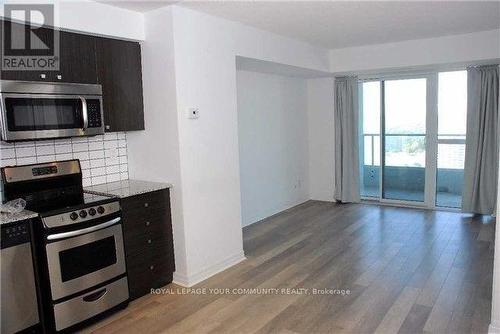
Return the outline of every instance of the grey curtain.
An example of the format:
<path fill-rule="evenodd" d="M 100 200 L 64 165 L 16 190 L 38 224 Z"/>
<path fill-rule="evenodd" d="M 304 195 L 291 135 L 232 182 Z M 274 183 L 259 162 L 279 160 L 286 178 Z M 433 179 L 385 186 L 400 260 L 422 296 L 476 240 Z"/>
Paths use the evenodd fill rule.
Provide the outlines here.
<path fill-rule="evenodd" d="M 360 200 L 358 154 L 359 149 L 358 138 L 358 81 L 357 77 L 344 77 L 340 78 L 335 78 L 335 106 L 334 110 L 335 144 L 335 199 L 342 202 L 357 202 Z"/>
<path fill-rule="evenodd" d="M 499 72 L 498 65 L 468 68 L 468 77 L 467 130 L 464 175 L 465 173 L 462 203 L 462 211 L 483 214 L 492 214 L 496 205 L 497 190 L 499 138 L 498 126 L 499 108 Z"/>

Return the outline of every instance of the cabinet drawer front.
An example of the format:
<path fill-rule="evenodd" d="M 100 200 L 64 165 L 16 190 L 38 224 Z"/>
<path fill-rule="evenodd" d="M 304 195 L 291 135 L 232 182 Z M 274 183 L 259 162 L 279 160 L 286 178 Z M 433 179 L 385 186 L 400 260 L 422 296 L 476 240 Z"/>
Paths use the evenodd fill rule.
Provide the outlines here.
<path fill-rule="evenodd" d="M 165 208 L 157 209 L 143 209 L 137 208 L 139 209 L 128 211 L 130 210 L 122 210 L 122 216 L 123 220 L 127 222 L 127 228 L 138 228 L 149 227 L 151 228 L 155 227 L 155 224 L 165 224 L 166 221 L 170 221 L 169 216 L 168 218 L 169 212 Z"/>
<path fill-rule="evenodd" d="M 166 244 L 154 245 L 142 251 L 133 254 L 127 253 L 126 257 L 127 269 L 129 275 L 140 275 L 155 272 L 162 272 L 165 270 L 171 273 L 175 270 L 173 250 L 167 242 Z"/>
<path fill-rule="evenodd" d="M 149 212 L 153 212 L 159 210 L 166 210 L 170 211 L 169 196 L 168 190 L 160 190 L 153 192 L 134 196 L 126 198 L 122 200 L 122 205 L 124 214 L 132 214 L 136 213 L 140 211 L 142 215 Z"/>
<path fill-rule="evenodd" d="M 167 244 L 167 236 L 161 231 L 159 232 L 149 232 L 134 236 L 134 237 L 125 240 L 126 248 L 126 252 L 127 256 L 135 255 L 148 252 L 160 253 L 160 256 L 168 251 Z"/>
<path fill-rule="evenodd" d="M 149 233 L 165 233 L 170 230 L 168 227 L 169 222 L 164 214 L 159 214 L 150 216 L 146 215 L 123 216 L 124 224 L 124 232 L 125 240 L 129 240 L 130 238 L 134 238 L 138 235 Z"/>
<path fill-rule="evenodd" d="M 172 271 L 166 258 L 161 256 L 155 256 L 153 252 L 150 254 L 138 254 L 127 259 L 130 264 L 128 271 L 128 275 L 130 291 L 130 297 L 134 299 L 149 293 L 151 289 L 158 288 L 170 283 Z"/>

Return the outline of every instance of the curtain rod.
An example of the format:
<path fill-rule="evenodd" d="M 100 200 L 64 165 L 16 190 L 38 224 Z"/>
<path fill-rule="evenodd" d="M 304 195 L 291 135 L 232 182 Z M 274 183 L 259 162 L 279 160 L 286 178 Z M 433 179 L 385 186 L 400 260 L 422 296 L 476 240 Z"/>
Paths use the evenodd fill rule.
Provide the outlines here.
<path fill-rule="evenodd" d="M 377 70 L 372 70 L 356 73 L 360 81 L 370 81 L 379 80 L 382 78 L 388 78 L 398 76 L 406 75 L 410 76 L 415 75 L 419 75 L 434 74 L 438 72 L 447 72 L 465 70 L 468 68 L 488 66 L 498 66 L 500 63 L 500 59 L 491 59 L 483 64 L 460 63 L 436 65 L 434 66 L 405 67 L 388 69 L 386 70 L 382 69 L 377 72 Z M 339 76 L 352 76 L 356 74 L 343 72 L 343 74 L 339 73 Z"/>

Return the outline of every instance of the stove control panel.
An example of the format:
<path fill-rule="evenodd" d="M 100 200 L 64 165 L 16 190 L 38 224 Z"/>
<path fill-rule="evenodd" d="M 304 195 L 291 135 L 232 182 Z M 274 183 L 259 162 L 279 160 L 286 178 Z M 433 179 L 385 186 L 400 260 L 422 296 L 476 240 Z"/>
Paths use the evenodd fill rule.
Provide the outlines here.
<path fill-rule="evenodd" d="M 51 228 L 63 226 L 71 224 L 83 222 L 98 218 L 104 216 L 115 213 L 120 211 L 120 205 L 118 200 L 116 201 L 96 206 L 90 207 L 77 211 L 69 212 L 47 217 L 42 218 L 43 223 L 46 227 Z"/>
<path fill-rule="evenodd" d="M 84 219 L 88 216 L 86 215 L 94 216 L 97 214 L 101 215 L 105 213 L 106 209 L 102 206 L 95 207 L 93 207 L 87 210 L 84 209 L 79 211 L 77 214 L 77 212 L 73 212 L 69 215 L 70 219 L 74 221 L 80 218 Z"/>
<path fill-rule="evenodd" d="M 57 174 L 58 170 L 57 166 L 53 165 L 55 166 L 48 166 L 38 167 L 32 168 L 32 175 L 35 176 L 41 176 L 53 174 Z"/>

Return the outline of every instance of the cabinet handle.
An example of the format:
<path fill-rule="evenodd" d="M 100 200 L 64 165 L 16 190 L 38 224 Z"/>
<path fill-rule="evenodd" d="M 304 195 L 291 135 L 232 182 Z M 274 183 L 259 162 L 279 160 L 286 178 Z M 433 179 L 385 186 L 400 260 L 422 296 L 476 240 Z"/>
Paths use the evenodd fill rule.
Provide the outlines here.
<path fill-rule="evenodd" d="M 150 224 L 150 221 L 146 221 L 145 224 L 146 226 L 150 226 L 151 222 Z"/>
<path fill-rule="evenodd" d="M 62 80 L 62 75 L 58 75 L 56 76 L 58 80 Z"/>
<path fill-rule="evenodd" d="M 149 238 L 147 241 L 148 244 L 151 244 L 152 242 L 151 238 L 150 240 Z"/>
<path fill-rule="evenodd" d="M 42 73 L 41 75 L 40 73 L 40 78 L 42 79 L 46 79 L 46 74 Z"/>
<path fill-rule="evenodd" d="M 144 203 L 144 207 L 146 208 L 149 207 L 149 203 L 145 202 L 147 203 Z"/>
<path fill-rule="evenodd" d="M 154 265 L 151 265 L 150 268 L 150 270 L 153 270 L 154 269 Z"/>

